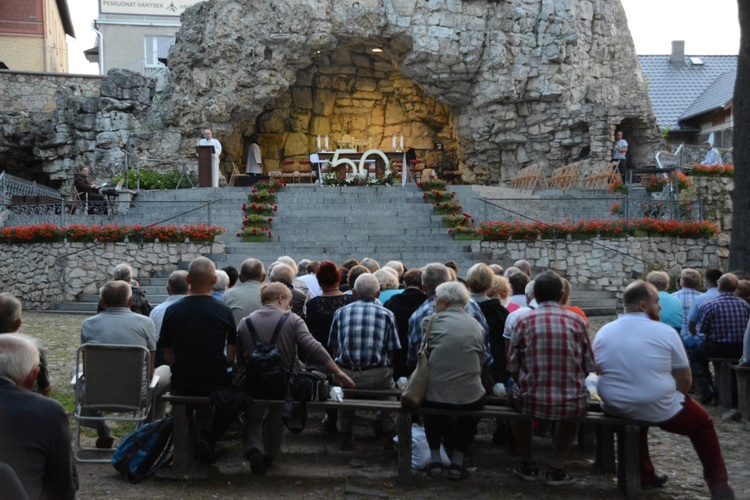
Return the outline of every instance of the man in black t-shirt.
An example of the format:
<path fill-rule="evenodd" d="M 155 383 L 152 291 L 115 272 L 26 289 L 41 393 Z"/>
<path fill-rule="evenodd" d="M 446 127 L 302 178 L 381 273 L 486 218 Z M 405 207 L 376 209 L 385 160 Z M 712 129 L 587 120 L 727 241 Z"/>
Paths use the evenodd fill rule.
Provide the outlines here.
<path fill-rule="evenodd" d="M 231 375 L 228 370 L 234 361 L 236 341 L 236 328 L 231 309 L 210 295 L 212 287 L 216 280 L 214 263 L 201 256 L 190 263 L 187 279 L 190 288 L 187 296 L 171 305 L 165 313 L 159 338 L 159 347 L 163 349 L 164 361 L 172 367 L 171 391 L 180 394 L 207 396 L 214 390 L 231 386 Z M 209 463 L 213 462 L 215 445 L 230 423 L 230 417 L 215 407 L 197 445 L 200 460 Z"/>

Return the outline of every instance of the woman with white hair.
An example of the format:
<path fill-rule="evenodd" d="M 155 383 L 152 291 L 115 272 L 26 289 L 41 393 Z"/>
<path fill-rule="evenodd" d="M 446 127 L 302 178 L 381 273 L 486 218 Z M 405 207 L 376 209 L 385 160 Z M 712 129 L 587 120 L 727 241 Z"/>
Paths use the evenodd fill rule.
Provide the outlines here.
<path fill-rule="evenodd" d="M 427 340 L 428 366 L 428 383 L 423 407 L 430 408 L 456 410 L 475 410 L 483 407 L 485 391 L 481 382 L 481 373 L 486 357 L 482 326 L 464 311 L 470 299 L 466 286 L 457 282 L 446 282 L 437 287 L 435 297 L 435 314 L 423 320 L 422 329 Z M 430 476 L 440 475 L 444 472 L 439 452 L 441 443 L 454 450 L 447 478 L 455 480 L 465 479 L 468 475 L 463 459 L 472 440 L 479 419 L 474 417 L 457 417 L 425 414 L 424 419 L 425 432 L 431 455 L 431 462 L 426 469 Z"/>
<path fill-rule="evenodd" d="M 402 293 L 404 290 L 399 288 L 399 281 L 397 272 L 395 269 L 388 267 L 384 267 L 372 273 L 378 280 L 380 287 L 380 293 L 379 300 L 381 304 L 383 304 L 395 295 Z"/>
<path fill-rule="evenodd" d="M 138 282 L 133 279 L 133 270 L 128 264 L 122 263 L 116 266 L 112 271 L 114 281 L 123 281 L 130 284 L 132 293 L 132 302 L 130 307 L 131 311 L 148 317 L 153 307 L 146 297 L 146 292 L 140 288 Z M 98 313 L 105 309 L 104 305 L 100 299 L 97 311 Z"/>

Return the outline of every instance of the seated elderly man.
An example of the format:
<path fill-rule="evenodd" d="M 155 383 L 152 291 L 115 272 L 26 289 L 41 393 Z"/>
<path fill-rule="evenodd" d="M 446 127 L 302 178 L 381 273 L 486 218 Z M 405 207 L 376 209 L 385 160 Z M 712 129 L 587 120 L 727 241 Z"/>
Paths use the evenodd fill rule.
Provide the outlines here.
<path fill-rule="evenodd" d="M 248 325 L 252 325 L 257 334 L 258 341 L 269 346 L 277 324 L 289 308 L 292 298 L 292 293 L 284 283 L 265 283 L 260 289 L 262 308 L 252 313 L 241 322 L 237 330 L 237 360 L 238 370 L 234 384 L 239 387 L 246 387 L 247 362 L 253 354 L 257 346 Z M 252 473 L 258 475 L 264 474 L 266 468 L 280 453 L 284 435 L 284 427 L 282 419 L 283 408 L 279 406 L 265 407 L 254 405 L 245 412 L 243 439 L 246 457 L 250 463 Z M 322 345 L 312 337 L 304 321 L 292 312 L 283 323 L 278 335 L 275 345 L 282 358 L 284 370 L 293 375 L 299 372 L 301 364 L 297 356 L 297 348 L 302 348 L 306 353 L 308 360 L 325 367 L 337 378 L 339 385 L 353 387 L 354 383 L 334 362 Z"/>
<path fill-rule="evenodd" d="M 394 387 L 392 376 L 392 365 L 393 353 L 401 348 L 398 337 L 395 318 L 392 312 L 374 302 L 379 295 L 379 284 L 374 275 L 368 273 L 360 276 L 354 284 L 354 296 L 356 301 L 337 310 L 334 316 L 330 331 L 328 346 L 336 362 L 358 387 L 364 389 L 389 389 Z M 352 433 L 354 414 L 354 410 L 339 410 L 337 424 L 340 434 L 340 449 L 345 450 L 353 449 Z M 390 412 L 384 419 L 386 446 L 392 446 L 392 438 L 395 433 L 395 422 Z"/>
<path fill-rule="evenodd" d="M 2 293 L 0 296 L 0 334 L 18 332 L 22 323 L 22 304 L 16 297 L 9 293 Z M 39 353 L 40 360 L 38 376 L 34 390 L 46 396 L 50 396 L 51 390 L 46 358 L 44 350 L 40 348 Z"/>
<path fill-rule="evenodd" d="M 164 418 L 166 406 L 159 398 L 170 386 L 170 369 L 166 364 L 154 369 L 156 345 L 156 336 L 154 322 L 149 318 L 131 311 L 132 299 L 130 285 L 123 281 L 112 281 L 105 284 L 100 291 L 100 300 L 106 310 L 84 321 L 81 327 L 81 344 L 94 343 L 144 346 L 151 352 L 151 373 L 160 376 L 154 395 L 155 399 L 152 415 L 155 419 Z M 98 436 L 96 443 L 97 448 L 111 448 L 114 440 L 110 429 L 104 421 L 86 421 L 85 425 L 96 429 Z M 76 389 L 80 397 L 85 390 L 85 383 L 78 383 Z M 87 415 L 100 415 L 102 414 L 86 412 Z"/>
<path fill-rule="evenodd" d="M 626 287 L 623 297 L 625 314 L 600 329 L 593 342 L 597 370 L 599 377 L 597 389 L 605 412 L 618 416 L 651 422 L 664 430 L 689 437 L 703 466 L 704 477 L 713 498 L 735 498 L 727 480 L 727 474 L 713 422 L 707 411 L 687 395 L 692 380 L 689 362 L 681 341 L 671 328 L 659 322 L 659 297 L 655 287 L 640 280 Z M 643 487 L 661 487 L 667 482 L 667 475 L 656 475 L 648 450 L 648 427 L 641 427 L 640 479 Z"/>
<path fill-rule="evenodd" d="M 128 283 L 131 288 L 131 304 L 130 308 L 133 312 L 148 316 L 153 308 L 146 297 L 146 292 L 140 288 L 138 282 L 133 279 L 133 270 L 128 264 L 122 263 L 114 267 L 113 272 L 113 281 L 122 281 Z M 100 300 L 97 312 L 101 312 L 104 308 L 104 305 Z"/>
<path fill-rule="evenodd" d="M 211 296 L 221 301 L 223 297 L 229 287 L 229 276 L 225 271 L 217 269 L 215 272 L 216 276 L 216 282 L 212 288 Z"/>
<path fill-rule="evenodd" d="M 39 351 L 33 340 L 25 335 L 11 333 L 0 336 L 0 463 L 8 464 L 19 478 L 28 498 L 75 499 L 75 488 L 73 475 L 70 425 L 66 412 L 59 402 L 32 392 L 39 369 Z M 1 482 L 0 498 L 24 498 L 12 495 L 7 485 Z"/>

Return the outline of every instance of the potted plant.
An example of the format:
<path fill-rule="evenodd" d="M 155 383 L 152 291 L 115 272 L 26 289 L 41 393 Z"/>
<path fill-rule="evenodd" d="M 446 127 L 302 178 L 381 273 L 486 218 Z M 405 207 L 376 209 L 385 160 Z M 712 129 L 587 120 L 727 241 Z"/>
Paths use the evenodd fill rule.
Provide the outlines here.
<path fill-rule="evenodd" d="M 448 232 L 453 236 L 454 240 L 477 240 L 481 239 L 481 231 L 475 227 L 469 226 L 457 226 L 457 227 L 450 228 Z"/>
<path fill-rule="evenodd" d="M 256 226 L 248 226 L 241 231 L 238 235 L 243 242 L 269 242 L 272 235 L 270 229 Z"/>
<path fill-rule="evenodd" d="M 433 204 L 435 214 L 438 215 L 453 214 L 461 212 L 462 208 L 458 202 L 450 201 L 445 201 L 439 202 Z"/>

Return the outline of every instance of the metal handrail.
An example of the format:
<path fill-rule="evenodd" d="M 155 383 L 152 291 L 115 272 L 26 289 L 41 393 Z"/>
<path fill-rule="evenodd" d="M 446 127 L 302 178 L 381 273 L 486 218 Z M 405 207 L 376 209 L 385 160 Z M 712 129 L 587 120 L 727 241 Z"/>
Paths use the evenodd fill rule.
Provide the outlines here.
<path fill-rule="evenodd" d="M 13 202 L 13 196 L 41 196 L 58 199 L 61 199 L 62 197 L 59 191 L 45 186 L 40 185 L 33 181 L 29 181 L 9 174 L 4 171 L 0 175 L 0 204 L 8 205 Z"/>

